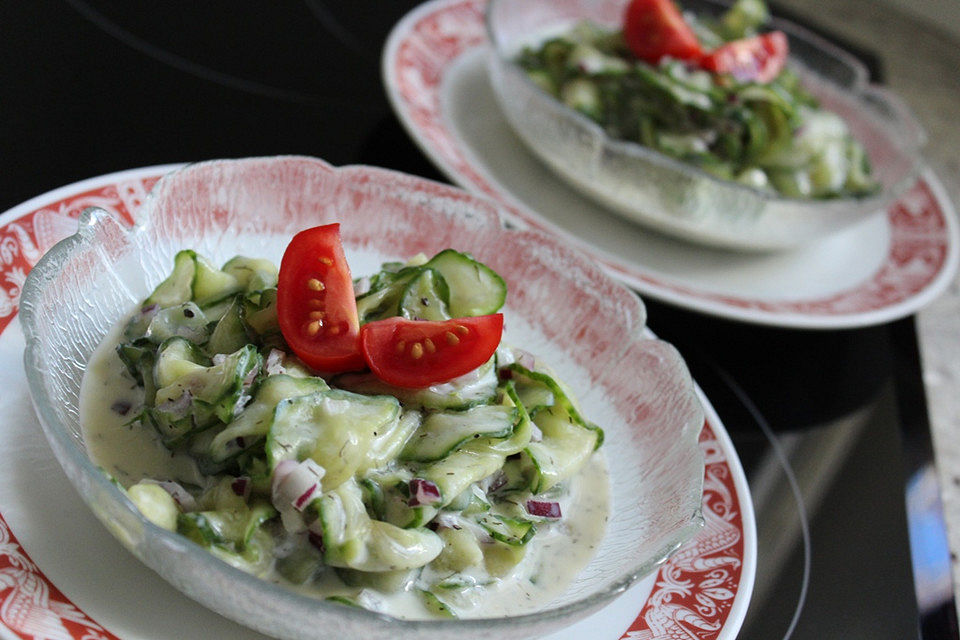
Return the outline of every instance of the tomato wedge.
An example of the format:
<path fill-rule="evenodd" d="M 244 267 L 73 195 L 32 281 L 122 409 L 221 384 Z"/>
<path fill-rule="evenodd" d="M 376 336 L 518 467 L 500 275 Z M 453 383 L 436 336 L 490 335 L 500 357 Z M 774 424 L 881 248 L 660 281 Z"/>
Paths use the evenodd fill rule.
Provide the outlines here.
<path fill-rule="evenodd" d="M 700 67 L 713 72 L 730 74 L 742 82 L 751 81 L 765 83 L 772 81 L 782 70 L 787 60 L 789 47 L 786 35 L 778 30 L 768 33 L 727 43 L 712 51 L 701 59 Z"/>
<path fill-rule="evenodd" d="M 699 42 L 691 27 L 687 24 L 677 6 L 670 0 L 632 0 L 625 9 L 623 21 L 623 33 L 627 46 L 636 57 L 656 65 L 663 57 L 668 56 L 682 60 L 698 60 L 703 52 Z"/>
<path fill-rule="evenodd" d="M 279 325 L 286 342 L 302 361 L 315 370 L 332 373 L 364 368 L 364 361 L 358 346 L 359 321 L 350 271 L 343 251 L 338 223 L 306 229 L 294 236 L 285 251 L 280 266 L 277 290 L 277 308 Z"/>
<path fill-rule="evenodd" d="M 410 320 L 398 317 L 367 323 L 360 330 L 360 347 L 367 364 L 375 375 L 383 381 L 396 386 L 408 388 L 420 388 L 447 381 L 470 372 L 490 359 L 500 342 L 503 328 L 503 315 L 499 314 L 460 318 L 442 321 Z"/>

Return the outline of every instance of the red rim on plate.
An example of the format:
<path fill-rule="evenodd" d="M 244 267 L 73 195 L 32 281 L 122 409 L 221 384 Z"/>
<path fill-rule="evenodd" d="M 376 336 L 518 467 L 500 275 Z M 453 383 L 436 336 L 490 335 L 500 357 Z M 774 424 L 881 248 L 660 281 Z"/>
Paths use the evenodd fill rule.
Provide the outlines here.
<path fill-rule="evenodd" d="M 664 640 L 677 637 L 677 633 L 694 632 L 700 640 L 715 640 L 734 637 L 742 623 L 752 590 L 756 563 L 756 537 L 753 510 L 745 477 L 729 437 L 703 393 L 699 393 L 707 416 L 699 440 L 705 463 L 703 506 L 705 527 L 661 566 L 647 601 L 636 603 L 636 616 L 628 628 L 618 631 L 620 639 Z M 80 182 L 45 194 L 0 215 L 0 338 L 17 315 L 20 288 L 27 273 L 48 248 L 76 230 L 76 220 L 83 208 L 99 206 L 128 220 L 160 176 L 177 166 L 171 165 L 122 172 Z M 85 640 L 110 640 L 118 637 L 106 630 L 111 620 L 94 620 L 95 612 L 85 612 L 75 605 L 30 557 L 4 517 L 4 505 L 0 504 L 0 635 L 26 639 L 46 637 Z"/>
<path fill-rule="evenodd" d="M 492 197 L 504 204 L 512 215 L 530 227 L 559 234 L 597 259 L 611 274 L 643 294 L 697 311 L 761 324 L 803 328 L 841 328 L 874 325 L 909 315 L 936 297 L 948 284 L 960 261 L 958 229 L 951 204 L 933 173 L 926 170 L 918 183 L 887 211 L 891 242 L 884 260 L 870 277 L 849 289 L 820 297 L 776 300 L 759 296 L 729 295 L 689 285 L 589 245 L 520 202 L 507 189 L 488 176 L 458 138 L 445 111 L 442 97 L 444 76 L 462 56 L 487 46 L 484 22 L 485 0 L 434 0 L 415 9 L 395 27 L 384 50 L 383 73 L 387 91 L 394 108 L 410 134 L 441 170 L 463 187 Z"/>

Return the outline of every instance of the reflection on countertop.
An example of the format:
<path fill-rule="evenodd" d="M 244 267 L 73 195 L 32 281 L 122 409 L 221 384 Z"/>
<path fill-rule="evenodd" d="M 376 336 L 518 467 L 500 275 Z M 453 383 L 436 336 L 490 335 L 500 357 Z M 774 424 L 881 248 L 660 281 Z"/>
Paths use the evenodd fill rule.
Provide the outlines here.
<path fill-rule="evenodd" d="M 868 0 L 822 0 L 814 4 L 800 0 L 777 0 L 777 4 L 813 24 L 822 25 L 854 44 L 877 53 L 888 85 L 908 103 L 926 130 L 929 138 L 924 156 L 942 181 L 955 207 L 960 200 L 960 128 L 957 123 L 956 110 L 960 100 L 960 40 L 948 30 L 913 17 L 889 4 Z M 942 296 L 918 314 L 918 328 L 935 450 L 954 567 L 954 585 L 960 585 L 960 402 L 960 276 L 956 276 Z"/>

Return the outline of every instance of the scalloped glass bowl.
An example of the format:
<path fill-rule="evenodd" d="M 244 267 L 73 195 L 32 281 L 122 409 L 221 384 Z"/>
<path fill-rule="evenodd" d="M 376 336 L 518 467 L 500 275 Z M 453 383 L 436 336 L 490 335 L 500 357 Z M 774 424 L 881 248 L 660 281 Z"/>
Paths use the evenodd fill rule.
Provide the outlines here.
<path fill-rule="evenodd" d="M 32 270 L 23 289 L 20 317 L 26 336 L 25 364 L 32 398 L 52 450 L 87 505 L 129 551 L 184 593 L 224 616 L 280 638 L 349 637 L 390 640 L 448 638 L 458 633 L 473 638 L 529 637 L 564 626 L 602 606 L 656 566 L 699 528 L 703 465 L 697 439 L 704 417 L 684 362 L 672 347 L 644 333 L 645 312 L 639 300 L 580 254 L 546 234 L 505 229 L 496 205 L 454 188 L 386 170 L 364 167 L 334 168 L 318 159 L 291 157 L 204 162 L 172 173 L 157 184 L 130 229 L 102 210 L 84 211 L 78 233 L 55 246 Z M 502 274 L 509 285 L 506 339 L 546 359 L 576 392 L 586 415 L 606 429 L 607 445 L 603 448 L 612 479 L 612 513 L 603 545 L 573 585 L 545 611 L 509 618 L 453 621 L 406 621 L 317 600 L 255 578 L 224 563 L 186 539 L 151 524 L 88 458 L 78 415 L 78 394 L 87 359 L 107 332 L 169 272 L 175 251 L 191 247 L 220 262 L 238 253 L 278 260 L 290 237 L 299 229 L 339 221 L 354 275 L 373 272 L 381 260 L 402 258 L 452 247 L 470 252 Z"/>
<path fill-rule="evenodd" d="M 636 143 L 612 139 L 593 121 L 561 103 L 534 84 L 512 60 L 523 46 L 537 41 L 537 34 L 556 33 L 579 19 L 588 19 L 611 28 L 619 25 L 626 0 L 490 0 L 487 16 L 487 32 L 493 47 L 488 66 L 492 86 L 505 116 L 520 139 L 556 174 L 583 193 L 626 218 L 686 240 L 739 250 L 779 250 L 802 245 L 837 231 L 874 214 L 878 214 L 917 180 L 924 134 L 910 112 L 893 93 L 867 82 L 867 69 L 847 53 L 794 24 L 775 18 L 769 26 L 787 33 L 791 49 L 790 65 L 798 72 L 804 85 L 820 100 L 823 107 L 840 115 L 866 150 L 882 190 L 872 197 L 807 200 L 782 197 L 712 176 L 701 170 Z M 714 0 L 683 0 L 682 7 L 696 14 L 718 15 L 726 6 Z"/>

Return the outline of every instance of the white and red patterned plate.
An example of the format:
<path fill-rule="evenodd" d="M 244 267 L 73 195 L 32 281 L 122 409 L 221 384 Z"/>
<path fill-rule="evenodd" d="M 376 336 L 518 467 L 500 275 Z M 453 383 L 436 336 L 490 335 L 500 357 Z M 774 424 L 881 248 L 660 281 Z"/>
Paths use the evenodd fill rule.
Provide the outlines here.
<path fill-rule="evenodd" d="M 0 390 L 0 561 L 0 639 L 100 640 L 125 639 L 176 640 L 193 637 L 240 640 L 264 637 L 208 611 L 173 588 L 123 549 L 83 504 L 52 455 L 31 406 L 22 362 L 24 339 L 16 317 L 22 281 L 41 255 L 60 239 L 75 232 L 77 215 L 88 206 L 102 207 L 128 220 L 154 183 L 174 165 L 133 170 L 91 179 L 49 192 L 0 215 Z M 555 635 L 550 640 L 576 640 L 587 637 L 602 640 L 638 639 L 649 640 L 725 640 L 737 635 L 750 599 L 756 566 L 756 534 L 753 510 L 745 475 L 727 433 L 702 392 L 706 418 L 699 440 L 705 461 L 703 508 L 705 527 L 655 572 L 596 614 Z"/>
<path fill-rule="evenodd" d="M 398 23 L 388 39 L 383 56 L 383 80 L 394 109 L 414 140 L 441 170 L 462 187 L 491 196 L 507 206 L 516 224 L 556 232 L 597 259 L 612 275 L 647 296 L 712 315 L 761 324 L 801 328 L 843 328 L 877 324 L 909 315 L 933 299 L 947 286 L 958 265 L 960 238 L 953 208 L 933 173 L 926 170 L 917 184 L 886 212 L 833 236 L 797 250 L 771 254 L 741 254 L 709 249 L 662 236 L 614 215 L 567 186 L 526 150 L 504 119 L 487 80 L 485 63 L 488 50 L 483 17 L 486 0 L 435 0 L 419 6 Z"/>

